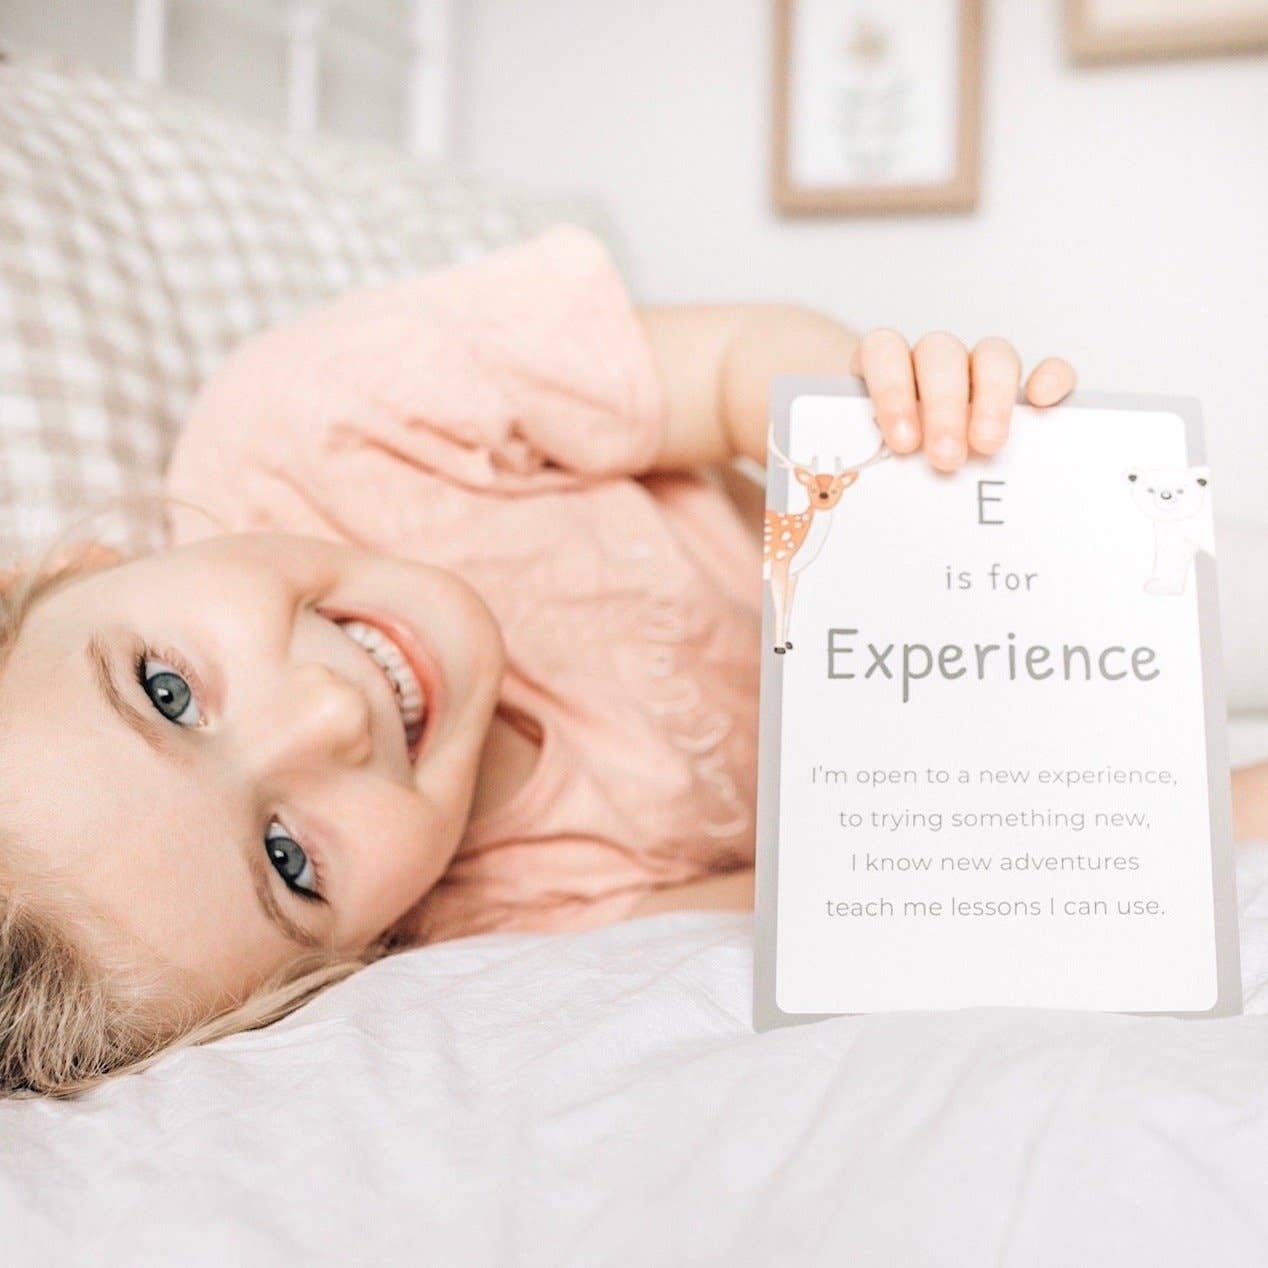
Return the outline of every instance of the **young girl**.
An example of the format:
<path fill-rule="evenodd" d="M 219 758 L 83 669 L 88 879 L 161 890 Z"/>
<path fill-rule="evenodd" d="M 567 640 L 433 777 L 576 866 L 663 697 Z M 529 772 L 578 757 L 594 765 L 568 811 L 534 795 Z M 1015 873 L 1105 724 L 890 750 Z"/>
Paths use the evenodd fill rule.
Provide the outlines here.
<path fill-rule="evenodd" d="M 791 308 L 764 306 L 634 311 L 604 250 L 580 230 L 562 229 L 483 261 L 342 300 L 242 347 L 204 389 L 171 464 L 172 548 L 144 558 L 104 563 L 91 554 L 15 582 L 7 596 L 0 689 L 0 1087 L 67 1094 L 150 1059 L 166 1046 L 263 1024 L 387 949 L 491 930 L 568 930 L 664 911 L 751 902 L 760 576 L 758 542 L 707 467 L 765 454 L 767 386 L 774 372 L 855 372 L 867 382 L 888 447 L 947 470 L 1004 445 L 1020 372 L 1016 353 L 997 338 L 968 351 L 950 335 L 928 335 L 912 349 L 892 331 L 857 338 L 833 321 Z M 1072 389 L 1071 367 L 1048 359 L 1028 379 L 1027 400 L 1051 406 Z"/>

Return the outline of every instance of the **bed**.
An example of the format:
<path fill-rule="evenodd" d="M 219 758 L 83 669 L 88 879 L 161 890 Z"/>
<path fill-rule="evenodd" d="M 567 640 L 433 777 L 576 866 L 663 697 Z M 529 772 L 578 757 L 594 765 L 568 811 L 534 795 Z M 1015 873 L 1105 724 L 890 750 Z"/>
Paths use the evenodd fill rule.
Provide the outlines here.
<path fill-rule="evenodd" d="M 177 1053 L 78 1102 L 0 1103 L 0 1257 L 9 1264 L 566 1264 L 1159 1265 L 1268 1263 L 1268 843 L 1242 849 L 1239 865 L 1246 1017 L 1206 1023 L 1007 1009 L 843 1018 L 757 1036 L 751 1028 L 752 919 L 737 915 L 677 914 L 569 937 L 486 936 L 406 953 L 356 976 L 273 1028 Z M 311 145 L 52 57 L 12 55 L 0 74 L 0 550 L 28 554 L 102 498 L 123 497 L 130 510 L 102 528 L 132 547 L 154 540 L 155 521 L 135 509 L 152 497 L 179 417 L 205 371 L 245 334 L 340 289 L 485 250 L 565 215 L 604 226 L 594 208 L 521 199 L 434 162 L 421 169 L 390 154 Z M 1239 717 L 1233 735 L 1236 758 L 1268 757 L 1268 696 L 1256 652 L 1265 628 L 1247 623 L 1267 555 L 1262 532 L 1229 529 L 1229 590 L 1239 596 L 1228 638 Z"/>
<path fill-rule="evenodd" d="M 786 1264 L 1047 1266 L 1257 1264 L 1268 1259 L 1268 843 L 1243 851 L 1240 874 L 1247 1016 L 1210 1023 L 1005 1009 L 848 1017 L 756 1036 L 750 1027 L 751 919 L 736 915 L 676 914 L 569 937 L 484 936 L 405 954 L 366 971 L 271 1029 L 175 1054 L 147 1074 L 118 1081 L 81 1103 L 0 1104 L 0 1216 L 7 1263 L 224 1265 L 417 1263 L 479 1265 Z"/>

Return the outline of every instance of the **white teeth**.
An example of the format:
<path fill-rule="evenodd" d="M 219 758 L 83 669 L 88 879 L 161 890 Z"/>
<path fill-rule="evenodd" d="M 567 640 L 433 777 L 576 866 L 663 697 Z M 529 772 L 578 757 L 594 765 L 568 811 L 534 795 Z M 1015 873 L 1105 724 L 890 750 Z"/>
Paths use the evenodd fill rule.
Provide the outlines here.
<path fill-rule="evenodd" d="M 336 621 L 347 636 L 365 650 L 382 670 L 393 688 L 409 743 L 417 738 L 425 713 L 425 699 L 418 679 L 398 646 L 377 628 L 357 620 Z"/>

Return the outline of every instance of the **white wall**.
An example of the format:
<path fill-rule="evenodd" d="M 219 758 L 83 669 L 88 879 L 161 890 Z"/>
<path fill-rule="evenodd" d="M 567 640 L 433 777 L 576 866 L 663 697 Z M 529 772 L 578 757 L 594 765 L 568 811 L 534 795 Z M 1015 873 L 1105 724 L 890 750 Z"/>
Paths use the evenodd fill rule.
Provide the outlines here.
<path fill-rule="evenodd" d="M 640 295 L 662 301 L 720 297 L 784 297 L 821 306 L 861 326 L 893 324 L 912 334 L 943 326 L 972 339 L 995 329 L 1012 336 L 1029 359 L 1055 350 L 1073 357 L 1089 388 L 1197 394 L 1207 408 L 1220 511 L 1268 521 L 1268 57 L 1075 71 L 1063 58 L 1059 0 L 988 0 L 983 195 L 975 215 L 877 219 L 781 220 L 770 213 L 767 180 L 771 0 L 469 0 L 465 15 L 461 120 L 463 152 L 479 169 L 530 187 L 590 189 L 605 196 L 628 243 Z"/>

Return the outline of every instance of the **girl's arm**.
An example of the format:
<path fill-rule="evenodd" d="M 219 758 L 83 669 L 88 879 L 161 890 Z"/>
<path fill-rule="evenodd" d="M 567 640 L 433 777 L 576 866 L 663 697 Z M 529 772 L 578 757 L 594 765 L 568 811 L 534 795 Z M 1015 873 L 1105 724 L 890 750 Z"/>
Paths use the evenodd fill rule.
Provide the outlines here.
<path fill-rule="evenodd" d="M 948 472 L 960 466 L 970 451 L 989 455 L 1003 447 L 1022 374 L 1019 356 L 1004 338 L 985 338 L 971 350 L 953 336 L 942 332 L 925 335 L 912 347 L 894 330 L 878 329 L 861 338 L 832 318 L 791 305 L 670 306 L 643 310 L 641 316 L 657 360 L 667 400 L 666 440 L 655 466 L 662 470 L 721 464 L 740 454 L 765 464 L 770 380 L 779 373 L 853 374 L 863 379 L 877 406 L 877 422 L 891 450 L 901 454 L 923 449 L 934 467 Z M 1037 406 L 1055 405 L 1074 388 L 1074 372 L 1066 361 L 1050 357 L 1039 364 L 1026 382 L 1026 400 Z"/>
<path fill-rule="evenodd" d="M 686 910 L 752 910 L 754 897 L 754 873 L 750 868 L 709 877 L 684 885 L 656 890 L 645 897 L 629 916 L 635 918 Z M 1235 833 L 1235 840 L 1268 840 L 1268 762 L 1234 772 L 1232 777 Z"/>
<path fill-rule="evenodd" d="M 1232 780 L 1235 839 L 1239 841 L 1250 840 L 1268 840 L 1268 762 L 1233 772 Z"/>
<path fill-rule="evenodd" d="M 750 867 L 703 878 L 697 881 L 655 890 L 648 894 L 630 914 L 630 919 L 686 910 L 729 910 L 752 911 L 754 904 L 754 872 Z"/>
<path fill-rule="evenodd" d="M 750 868 L 709 877 L 680 886 L 656 890 L 645 897 L 631 914 L 631 919 L 683 910 L 752 910 L 754 894 L 754 873 Z M 1237 841 L 1268 840 L 1268 762 L 1233 772 L 1234 837 Z"/>

